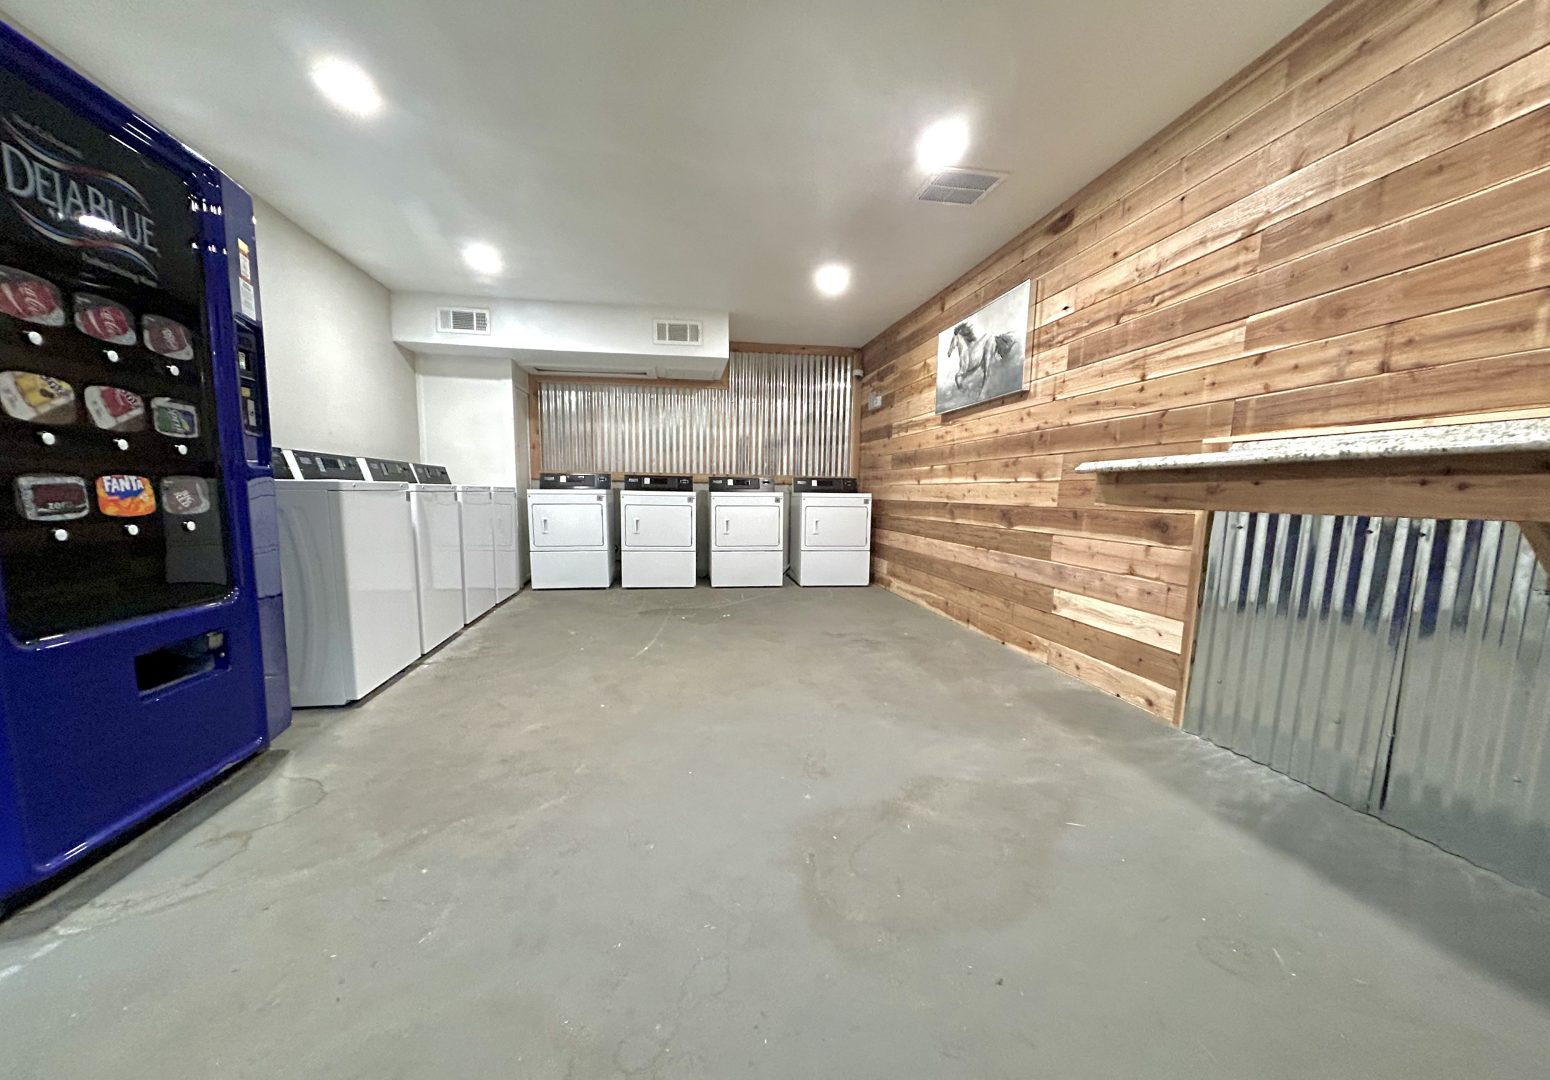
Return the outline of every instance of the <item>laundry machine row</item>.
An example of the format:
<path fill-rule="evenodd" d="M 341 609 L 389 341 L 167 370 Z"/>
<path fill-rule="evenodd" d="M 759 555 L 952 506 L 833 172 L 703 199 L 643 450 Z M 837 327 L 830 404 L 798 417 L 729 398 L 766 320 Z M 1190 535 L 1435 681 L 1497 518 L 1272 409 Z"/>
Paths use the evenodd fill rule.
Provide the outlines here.
<path fill-rule="evenodd" d="M 615 491 L 608 473 L 545 473 L 528 499 L 530 557 L 534 589 L 608 589 L 617 574 L 624 588 L 692 588 L 703 573 L 714 587 L 779 587 L 788 573 L 800 585 L 868 585 L 870 578 L 871 495 L 860 493 L 854 478 L 798 477 L 788 492 L 767 478 L 711 476 L 704 500 L 694 488 L 691 476 L 626 474 L 622 490 Z"/>
<path fill-rule="evenodd" d="M 343 705 L 365 696 L 520 588 L 523 569 L 518 533 L 519 495 L 516 489 L 455 485 L 444 466 L 275 448 L 274 466 L 281 531 L 285 618 L 292 698 L 295 705 Z"/>

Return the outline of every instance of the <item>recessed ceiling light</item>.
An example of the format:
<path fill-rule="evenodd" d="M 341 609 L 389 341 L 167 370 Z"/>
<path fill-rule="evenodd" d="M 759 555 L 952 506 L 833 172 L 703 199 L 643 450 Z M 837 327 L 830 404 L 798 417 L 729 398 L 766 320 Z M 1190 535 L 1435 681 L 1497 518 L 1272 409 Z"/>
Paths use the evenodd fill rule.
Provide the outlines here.
<path fill-rule="evenodd" d="M 814 286 L 823 296 L 836 297 L 842 294 L 848 289 L 851 279 L 851 271 L 848 266 L 837 263 L 831 263 L 818 267 L 813 276 Z"/>
<path fill-rule="evenodd" d="M 967 151 L 970 137 L 967 123 L 959 117 L 939 120 L 925 129 L 916 142 L 916 158 L 918 166 L 924 171 L 935 172 L 959 164 Z"/>
<path fill-rule="evenodd" d="M 351 61 L 338 57 L 325 57 L 315 61 L 310 70 L 311 79 L 322 94 L 341 111 L 356 117 L 369 117 L 380 111 L 383 101 L 374 81 L 366 71 Z"/>
<path fill-rule="evenodd" d="M 462 255 L 465 262 L 475 272 L 486 275 L 496 275 L 502 272 L 504 264 L 501 254 L 493 245 L 483 242 L 471 242 L 464 245 Z"/>

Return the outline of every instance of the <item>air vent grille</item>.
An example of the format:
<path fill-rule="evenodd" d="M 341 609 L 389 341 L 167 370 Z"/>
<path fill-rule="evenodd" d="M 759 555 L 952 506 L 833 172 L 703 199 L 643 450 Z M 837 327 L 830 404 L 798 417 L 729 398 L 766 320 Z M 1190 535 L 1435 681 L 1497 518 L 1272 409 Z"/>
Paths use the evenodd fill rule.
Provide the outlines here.
<path fill-rule="evenodd" d="M 703 324 L 699 321 L 662 319 L 656 319 L 655 324 L 654 343 L 658 345 L 684 345 L 697 346 L 701 344 Z"/>
<path fill-rule="evenodd" d="M 529 369 L 533 374 L 545 376 L 558 377 L 633 379 L 644 379 L 652 377 L 652 372 L 643 369 L 599 370 L 543 366 L 534 366 Z"/>
<path fill-rule="evenodd" d="M 954 168 L 941 171 L 928 178 L 917 194 L 919 201 L 965 206 L 976 204 L 998 186 L 1008 174 L 977 170 Z"/>
<path fill-rule="evenodd" d="M 490 331 L 490 311 L 485 309 L 443 307 L 438 309 L 438 330 L 443 333 L 488 335 Z"/>

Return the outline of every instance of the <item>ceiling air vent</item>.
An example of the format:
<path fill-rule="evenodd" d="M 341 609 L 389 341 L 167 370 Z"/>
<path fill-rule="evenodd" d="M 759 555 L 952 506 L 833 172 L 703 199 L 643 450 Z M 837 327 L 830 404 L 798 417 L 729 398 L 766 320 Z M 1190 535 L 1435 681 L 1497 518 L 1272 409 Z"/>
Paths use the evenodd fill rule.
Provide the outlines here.
<path fill-rule="evenodd" d="M 652 377 L 652 372 L 642 369 L 606 370 L 597 370 L 544 366 L 534 366 L 528 369 L 531 373 L 544 376 L 589 378 L 634 379 L 646 379 Z"/>
<path fill-rule="evenodd" d="M 459 308 L 445 307 L 438 309 L 438 330 L 443 333 L 488 335 L 490 331 L 490 313 L 488 309 Z"/>
<path fill-rule="evenodd" d="M 936 173 L 929 177 L 917 194 L 918 201 L 968 206 L 976 204 L 993 190 L 1006 178 L 1007 174 L 960 168 L 949 168 Z"/>
<path fill-rule="evenodd" d="M 654 343 L 658 345 L 686 345 L 697 346 L 701 344 L 703 323 L 699 321 L 658 319 L 655 322 Z"/>

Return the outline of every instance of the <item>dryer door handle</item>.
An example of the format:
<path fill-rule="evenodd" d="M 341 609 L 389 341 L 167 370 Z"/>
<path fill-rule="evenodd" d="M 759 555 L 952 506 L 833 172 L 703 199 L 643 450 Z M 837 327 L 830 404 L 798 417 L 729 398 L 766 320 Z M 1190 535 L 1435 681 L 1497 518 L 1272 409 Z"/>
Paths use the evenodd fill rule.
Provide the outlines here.
<path fill-rule="evenodd" d="M 546 516 L 541 516 L 541 532 L 547 534 L 549 530 L 549 518 Z"/>
<path fill-rule="evenodd" d="M 812 520 L 812 526 L 811 533 L 815 536 L 819 534 L 821 521 L 816 515 Z"/>
<path fill-rule="evenodd" d="M 637 514 L 632 521 L 632 530 L 635 534 L 639 534 L 641 519 Z"/>

